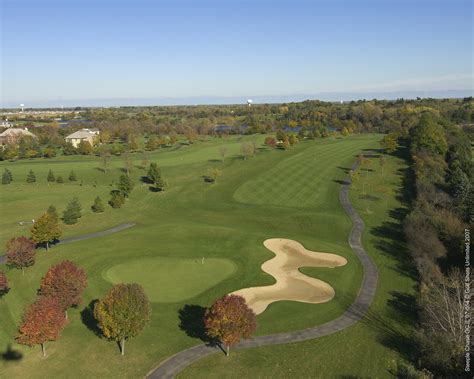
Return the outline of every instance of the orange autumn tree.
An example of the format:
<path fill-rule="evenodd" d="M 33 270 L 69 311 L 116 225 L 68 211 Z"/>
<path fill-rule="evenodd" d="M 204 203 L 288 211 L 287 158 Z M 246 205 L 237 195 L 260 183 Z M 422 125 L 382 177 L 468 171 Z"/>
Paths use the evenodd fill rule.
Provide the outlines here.
<path fill-rule="evenodd" d="M 60 334 L 67 322 L 63 315 L 63 311 L 57 299 L 49 297 L 42 296 L 27 308 L 22 319 L 22 323 L 19 328 L 19 333 L 16 339 L 18 343 L 30 346 L 41 344 L 43 356 L 46 356 L 45 342 L 50 341 L 54 341 L 58 339 Z"/>
<path fill-rule="evenodd" d="M 80 304 L 82 300 L 82 294 L 87 285 L 87 276 L 84 270 L 68 260 L 65 260 L 51 267 L 41 281 L 39 292 L 41 296 L 53 297 L 57 299 L 61 308 L 65 313 L 65 317 L 67 320 L 67 309 Z"/>
<path fill-rule="evenodd" d="M 6 248 L 6 262 L 8 266 L 20 269 L 22 270 L 22 274 L 24 275 L 24 268 L 31 266 L 35 263 L 36 255 L 35 250 L 36 246 L 35 242 L 28 238 L 23 236 L 11 238 L 7 243 Z"/>
<path fill-rule="evenodd" d="M 216 301 L 211 307 L 206 310 L 204 317 L 204 322 L 209 336 L 217 339 L 226 346 L 226 355 L 229 355 L 230 346 L 234 345 L 242 339 L 249 338 L 256 329 L 256 315 L 248 306 L 244 298 L 238 295 L 226 295 Z"/>

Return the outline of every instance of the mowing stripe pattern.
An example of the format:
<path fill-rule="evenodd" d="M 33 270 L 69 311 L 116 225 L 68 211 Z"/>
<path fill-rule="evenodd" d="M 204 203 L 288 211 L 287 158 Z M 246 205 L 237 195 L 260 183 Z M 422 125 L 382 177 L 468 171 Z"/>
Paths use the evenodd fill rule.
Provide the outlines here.
<path fill-rule="evenodd" d="M 378 276 L 378 271 L 375 264 L 363 248 L 361 241 L 364 224 L 357 212 L 350 203 L 349 196 L 350 179 L 346 179 L 340 190 L 340 203 L 353 222 L 353 226 L 349 236 L 349 243 L 353 251 L 361 261 L 364 271 L 363 282 L 355 302 L 338 318 L 322 325 L 297 331 L 281 333 L 257 337 L 243 341 L 234 347 L 237 349 L 249 348 L 297 342 L 313 339 L 335 333 L 349 327 L 363 318 L 372 302 L 377 288 Z M 148 374 L 146 378 L 157 379 L 171 379 L 182 370 L 196 361 L 202 358 L 220 351 L 218 347 L 205 344 L 201 344 L 180 352 L 166 360 Z M 357 163 L 352 164 L 352 170 L 357 169 Z"/>

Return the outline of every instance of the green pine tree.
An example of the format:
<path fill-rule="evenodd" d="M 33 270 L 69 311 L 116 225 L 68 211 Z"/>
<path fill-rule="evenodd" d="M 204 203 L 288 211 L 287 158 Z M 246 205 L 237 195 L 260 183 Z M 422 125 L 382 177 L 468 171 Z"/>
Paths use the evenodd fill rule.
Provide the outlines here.
<path fill-rule="evenodd" d="M 51 205 L 50 205 L 47 210 L 47 213 L 57 220 L 59 219 L 59 215 L 58 214 L 55 206 Z"/>
<path fill-rule="evenodd" d="M 58 183 L 64 183 L 64 181 L 62 177 L 63 176 L 57 176 L 56 181 Z"/>
<path fill-rule="evenodd" d="M 63 213 L 63 222 L 68 225 L 76 224 L 78 220 L 81 216 L 81 210 L 82 208 L 79 202 L 78 198 L 75 197 L 68 205 L 66 209 Z"/>
<path fill-rule="evenodd" d="M 27 176 L 26 182 L 28 183 L 32 183 L 36 182 L 36 177 L 33 171 L 34 170 L 30 170 Z"/>
<path fill-rule="evenodd" d="M 12 176 L 10 171 L 7 169 L 6 168 L 2 176 L 2 184 L 10 184 L 12 180 Z"/>
<path fill-rule="evenodd" d="M 53 171 L 50 169 L 48 173 L 47 180 L 49 182 L 55 182 L 56 179 L 55 178 Z"/>
<path fill-rule="evenodd" d="M 75 171 L 71 171 L 69 177 L 68 176 L 69 181 L 77 181 L 77 178 L 75 173 L 73 172 Z"/>
<path fill-rule="evenodd" d="M 124 174 L 122 174 L 119 179 L 119 183 L 118 181 L 117 186 L 118 191 L 122 193 L 124 197 L 128 197 L 134 186 L 133 183 L 128 175 Z"/>

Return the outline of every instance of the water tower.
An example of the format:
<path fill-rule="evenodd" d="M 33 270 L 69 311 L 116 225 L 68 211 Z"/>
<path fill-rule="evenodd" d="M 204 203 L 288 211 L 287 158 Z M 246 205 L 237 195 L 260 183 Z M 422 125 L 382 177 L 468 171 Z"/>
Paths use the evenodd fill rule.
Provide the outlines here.
<path fill-rule="evenodd" d="M 252 99 L 248 99 L 247 102 L 248 106 L 250 107 L 252 105 L 253 101 Z"/>
<path fill-rule="evenodd" d="M 20 104 L 22 114 L 24 111 L 24 104 Z"/>

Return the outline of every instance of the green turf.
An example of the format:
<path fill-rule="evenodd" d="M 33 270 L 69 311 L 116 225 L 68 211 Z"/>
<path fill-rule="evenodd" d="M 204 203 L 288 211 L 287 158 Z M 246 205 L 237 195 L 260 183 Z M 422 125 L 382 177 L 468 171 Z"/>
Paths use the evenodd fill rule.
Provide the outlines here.
<path fill-rule="evenodd" d="M 337 297 L 323 305 L 283 301 L 272 304 L 258 319 L 258 335 L 299 329 L 323 323 L 340 315 L 354 299 L 361 281 L 361 267 L 348 245 L 347 240 L 351 225 L 339 204 L 340 181 L 346 176 L 347 169 L 361 151 L 378 146 L 379 135 L 359 135 L 346 138 L 304 141 L 286 151 L 262 147 L 263 135 L 209 138 L 189 146 L 165 149 L 150 153 L 148 158 L 162 167 L 163 176 L 169 183 L 169 189 L 163 193 L 153 192 L 140 183 L 142 154 L 133 154 L 134 165 L 131 176 L 136 186 L 126 204 L 117 211 L 107 206 L 104 214 L 95 214 L 89 209 L 98 194 L 106 201 L 113 184 L 122 172 L 123 158 L 114 156 L 107 174 L 101 172 L 99 158 L 78 156 L 13 162 L 0 162 L 0 171 L 7 167 L 13 172 L 14 183 L 0 187 L 0 243 L 21 233 L 28 234 L 28 227 L 18 225 L 18 221 L 35 219 L 52 203 L 62 212 L 72 197 L 78 196 L 85 210 L 78 224 L 70 226 L 61 225 L 66 237 L 100 230 L 125 222 L 137 222 L 136 226 L 117 234 L 55 247 L 49 252 L 39 250 L 37 263 L 22 276 L 18 270 L 7 270 L 12 289 L 8 295 L 0 299 L 0 354 L 10 344 L 23 355 L 20 361 L 0 361 L 0 377 L 119 377 L 140 378 L 161 361 L 181 350 L 200 342 L 185 325 L 180 326 L 180 311 L 187 305 L 208 306 L 218 297 L 242 288 L 272 284 L 275 280 L 260 269 L 261 264 L 273 256 L 263 245 L 264 239 L 280 237 L 297 240 L 310 250 L 332 252 L 346 257 L 349 263 L 335 271 L 322 268 L 303 268 L 306 274 L 322 279 L 335 288 Z M 127 356 L 121 357 L 115 344 L 96 336 L 85 311 L 87 305 L 107 292 L 112 284 L 102 276 L 110 269 L 123 263 L 151 259 L 198 260 L 202 258 L 231 262 L 236 271 L 212 285 L 207 284 L 190 298 L 173 302 L 153 302 L 151 322 L 142 334 L 127 343 Z M 70 259 L 86 269 L 88 281 L 83 304 L 69 312 L 69 323 L 59 340 L 48 344 L 48 359 L 42 359 L 38 347 L 29 348 L 17 345 L 13 340 L 24 306 L 33 300 L 42 277 L 51 265 L 65 259 Z M 276 202 L 275 192 L 269 189 L 252 198 L 252 182 L 264 183 L 271 179 L 268 173 L 277 174 L 272 168 L 278 168 L 279 180 L 286 183 L 277 193 L 284 192 Z M 50 168 L 65 179 L 73 168 L 79 182 L 47 185 L 46 176 Z M 261 148 L 256 156 L 244 161 L 240 155 L 240 143 L 254 140 Z M 212 166 L 222 169 L 222 175 L 216 184 L 205 183 L 203 177 Z M 386 274 L 395 287 L 400 285 L 398 272 L 388 269 Z M 35 170 L 39 183 L 30 185 L 25 182 L 29 169 Z M 221 163 L 218 149 L 225 145 L 229 150 L 229 156 Z M 296 170 L 310 179 L 297 179 L 292 172 Z M 180 283 L 185 287 L 188 275 L 182 275 Z M 372 339 L 367 348 L 375 346 Z M 194 373 L 201 377 L 206 371 Z M 308 200 L 299 193 L 311 196 Z"/>
<path fill-rule="evenodd" d="M 146 293 L 151 301 L 161 303 L 171 303 L 186 300 L 194 297 L 232 275 L 236 270 L 236 266 L 229 260 L 213 258 L 203 260 L 198 258 L 190 259 L 184 259 L 155 257 L 151 258 L 136 259 L 132 261 L 127 261 L 109 268 L 103 275 L 105 279 L 113 283 L 129 283 L 133 282 L 138 283 L 144 287 Z"/>
<path fill-rule="evenodd" d="M 186 369 L 177 376 L 180 378 L 216 378 L 220 377 L 235 378 L 245 377 L 274 378 L 377 378 L 394 377 L 397 360 L 410 359 L 416 346 L 412 340 L 415 322 L 414 317 L 416 276 L 414 276 L 403 240 L 403 232 L 401 228 L 401 218 L 406 211 L 407 203 L 405 188 L 409 172 L 406 161 L 398 157 L 388 156 L 386 164 L 382 171 L 378 156 L 370 159 L 371 163 L 369 171 L 361 170 L 361 180 L 351 188 L 350 194 L 352 202 L 365 222 L 363 241 L 365 248 L 377 264 L 379 271 L 379 282 L 375 300 L 366 317 L 355 325 L 335 334 L 314 340 L 298 343 L 253 349 L 235 351 L 228 357 L 222 354 L 217 354 L 201 360 Z M 303 272 L 315 272 L 307 268 Z"/>

